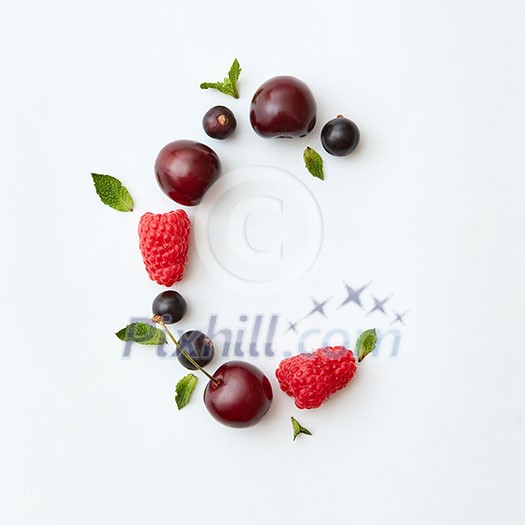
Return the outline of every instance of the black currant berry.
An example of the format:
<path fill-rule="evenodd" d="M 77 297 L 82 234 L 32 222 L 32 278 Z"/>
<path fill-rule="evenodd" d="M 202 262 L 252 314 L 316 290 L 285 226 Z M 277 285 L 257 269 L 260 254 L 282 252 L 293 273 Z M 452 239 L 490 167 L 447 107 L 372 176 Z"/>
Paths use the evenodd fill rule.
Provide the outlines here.
<path fill-rule="evenodd" d="M 236 128 L 237 123 L 234 115 L 231 110 L 223 106 L 214 106 L 204 115 L 202 123 L 204 130 L 208 136 L 220 140 L 225 139 L 232 135 Z"/>
<path fill-rule="evenodd" d="M 185 300 L 181 294 L 173 290 L 169 290 L 159 294 L 154 300 L 152 306 L 153 315 L 160 315 L 166 324 L 172 324 L 181 320 L 187 312 L 187 305 Z"/>
<path fill-rule="evenodd" d="M 360 138 L 360 133 L 356 124 L 352 121 L 340 115 L 337 117 L 327 122 L 324 126 L 321 132 L 321 142 L 325 150 L 330 154 L 336 156 L 345 156 L 351 153 L 358 145 Z"/>
<path fill-rule="evenodd" d="M 195 330 L 191 330 L 183 334 L 178 341 L 183 350 L 188 354 L 201 366 L 205 366 L 213 360 L 214 352 L 213 342 L 202 332 Z M 177 357 L 180 363 L 186 368 L 195 371 L 196 367 L 177 349 Z"/>

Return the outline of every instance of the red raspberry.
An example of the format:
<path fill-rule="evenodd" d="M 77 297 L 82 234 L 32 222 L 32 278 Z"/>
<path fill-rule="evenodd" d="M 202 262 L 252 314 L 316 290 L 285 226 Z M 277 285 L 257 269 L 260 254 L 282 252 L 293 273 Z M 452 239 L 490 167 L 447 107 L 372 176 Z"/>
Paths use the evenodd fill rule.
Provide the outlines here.
<path fill-rule="evenodd" d="M 356 365 L 353 352 L 342 346 L 320 348 L 313 353 L 297 355 L 283 360 L 276 371 L 276 376 L 283 391 L 290 396 L 294 397 L 296 406 L 301 409 L 309 409 L 318 407 L 333 394 L 348 385 L 356 370 Z"/>
<path fill-rule="evenodd" d="M 140 242 L 140 248 L 147 271 L 151 279 L 162 285 L 169 287 L 182 279 L 187 258 L 190 233 L 190 221 L 184 209 L 161 214 L 146 213 L 140 218 L 138 230 Z"/>

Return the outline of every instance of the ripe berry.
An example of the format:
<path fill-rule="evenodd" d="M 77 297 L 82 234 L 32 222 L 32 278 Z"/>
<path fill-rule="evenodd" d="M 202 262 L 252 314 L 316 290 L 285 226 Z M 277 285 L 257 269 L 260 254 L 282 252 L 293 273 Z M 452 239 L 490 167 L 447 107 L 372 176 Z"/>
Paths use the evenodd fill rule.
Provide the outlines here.
<path fill-rule="evenodd" d="M 170 287 L 176 282 L 180 281 L 183 277 L 187 257 L 190 234 L 190 220 L 185 211 L 181 209 L 161 214 L 146 213 L 140 218 L 138 231 L 140 242 L 140 248 L 147 271 L 151 279 L 162 285 Z"/>
<path fill-rule="evenodd" d="M 290 76 L 279 76 L 270 79 L 260 86 L 252 98 L 250 109 L 250 122 L 255 132 L 264 138 L 275 137 L 303 137 L 314 128 L 316 120 L 316 103 L 312 93 L 305 83 L 298 79 Z"/>
<path fill-rule="evenodd" d="M 154 299 L 152 306 L 152 311 L 154 315 L 160 315 L 165 323 L 172 324 L 181 320 L 187 312 L 187 303 L 181 294 L 173 290 L 169 290 L 161 293 Z"/>
<path fill-rule="evenodd" d="M 188 354 L 189 354 L 198 365 L 205 366 L 211 362 L 214 356 L 214 346 L 212 341 L 202 332 L 195 330 L 185 332 L 180 338 L 178 342 L 180 347 Z M 186 368 L 191 370 L 195 370 L 198 368 L 192 364 L 177 347 L 177 357 L 180 363 Z"/>
<path fill-rule="evenodd" d="M 216 153 L 206 145 L 191 140 L 178 140 L 167 145 L 159 152 L 155 165 L 155 173 L 160 186 L 164 193 L 177 203 L 187 206 L 193 206 L 198 204 L 207 190 L 219 177 L 221 169 L 221 163 Z"/>
<path fill-rule="evenodd" d="M 310 409 L 318 407 L 333 394 L 347 385 L 353 377 L 356 370 L 355 358 L 352 351 L 341 346 L 321 348 L 312 353 L 298 355 L 282 360 L 276 372 L 276 376 L 283 391 L 290 396 L 294 398 L 296 406 L 301 409 Z"/>
<path fill-rule="evenodd" d="M 360 133 L 356 124 L 352 121 L 340 115 L 336 118 L 331 120 L 325 124 L 321 132 L 321 142 L 325 150 L 332 155 L 337 156 L 345 156 L 351 153 L 358 145 L 360 138 Z"/>
<path fill-rule="evenodd" d="M 209 380 L 204 393 L 204 402 L 209 412 L 216 420 L 225 425 L 236 428 L 243 428 L 255 425 L 261 420 L 268 410 L 271 404 L 273 396 L 272 388 L 268 379 L 261 370 L 249 363 L 242 361 L 231 361 L 225 363 L 213 374 L 214 380 Z"/>
<path fill-rule="evenodd" d="M 272 402 L 273 394 L 271 385 L 265 374 L 259 369 L 253 365 L 242 361 L 228 361 L 218 368 L 214 375 L 209 374 L 192 356 L 188 354 L 182 345 L 176 340 L 167 327 L 161 316 L 155 314 L 153 321 L 161 325 L 165 330 L 168 336 L 183 356 L 204 374 L 209 380 L 204 393 L 204 402 L 210 414 L 218 421 L 227 426 L 238 428 L 242 428 L 254 425 L 261 420 L 268 410 Z"/>
<path fill-rule="evenodd" d="M 226 107 L 222 106 L 214 106 L 204 115 L 202 123 L 204 130 L 208 136 L 220 140 L 225 139 L 232 135 L 236 128 L 237 123 L 234 115 L 232 111 Z"/>

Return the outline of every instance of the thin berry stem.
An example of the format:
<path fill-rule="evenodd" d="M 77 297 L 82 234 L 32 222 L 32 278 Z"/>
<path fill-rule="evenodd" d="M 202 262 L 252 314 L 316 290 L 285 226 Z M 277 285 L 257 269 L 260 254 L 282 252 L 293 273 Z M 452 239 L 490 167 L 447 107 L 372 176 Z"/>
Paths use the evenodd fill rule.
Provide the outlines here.
<path fill-rule="evenodd" d="M 203 368 L 186 352 L 175 338 L 167 327 L 164 321 L 160 315 L 156 315 L 152 317 L 153 322 L 161 325 L 182 355 L 194 366 L 204 374 L 212 381 L 216 384 L 220 384 L 220 380 L 216 378 L 210 374 Z"/>

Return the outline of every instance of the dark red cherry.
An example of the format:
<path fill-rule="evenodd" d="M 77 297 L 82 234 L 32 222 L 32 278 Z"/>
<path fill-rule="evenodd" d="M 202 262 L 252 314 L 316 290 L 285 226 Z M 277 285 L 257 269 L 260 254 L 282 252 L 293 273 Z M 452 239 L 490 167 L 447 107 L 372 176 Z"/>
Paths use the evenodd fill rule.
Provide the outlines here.
<path fill-rule="evenodd" d="M 208 136 L 220 140 L 225 139 L 231 136 L 235 130 L 237 125 L 235 117 L 231 110 L 224 106 L 214 106 L 204 114 L 202 123 L 204 130 Z"/>
<path fill-rule="evenodd" d="M 238 428 L 248 427 L 254 425 L 260 421 L 269 409 L 273 396 L 272 388 L 268 379 L 262 371 L 253 365 L 242 361 L 231 361 L 221 365 L 213 375 L 217 382 L 211 381 L 207 384 L 204 394 L 204 402 L 211 415 L 218 421 L 227 426 Z"/>
<path fill-rule="evenodd" d="M 182 205 L 191 206 L 198 204 L 207 190 L 219 177 L 221 170 L 221 163 L 216 153 L 209 147 L 198 142 L 187 140 L 178 140 L 167 145 L 159 152 L 155 165 L 155 171 L 158 182 L 163 192 L 176 202 Z"/>
<path fill-rule="evenodd" d="M 250 109 L 250 122 L 256 133 L 265 138 L 276 137 L 303 137 L 314 128 L 316 120 L 316 102 L 310 90 L 305 83 L 295 77 L 287 76 L 279 76 L 270 79 L 260 86 L 252 98 Z"/>

